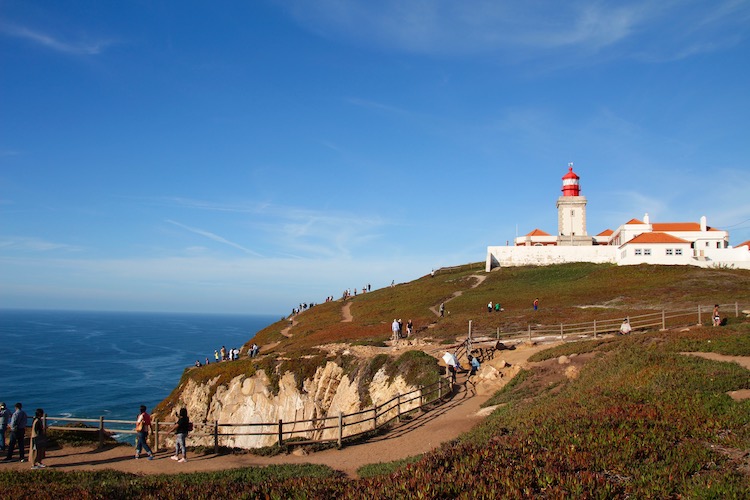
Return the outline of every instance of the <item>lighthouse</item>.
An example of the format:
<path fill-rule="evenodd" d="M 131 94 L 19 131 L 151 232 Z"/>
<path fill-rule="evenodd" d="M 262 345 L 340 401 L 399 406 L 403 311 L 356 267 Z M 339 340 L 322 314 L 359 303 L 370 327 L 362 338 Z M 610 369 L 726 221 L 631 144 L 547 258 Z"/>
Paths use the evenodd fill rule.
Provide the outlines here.
<path fill-rule="evenodd" d="M 568 168 L 569 170 L 567 174 L 562 177 L 563 184 L 562 189 L 563 196 L 576 196 L 576 197 L 580 195 L 580 177 L 573 172 L 572 163 L 569 163 Z"/>
<path fill-rule="evenodd" d="M 587 201 L 585 197 L 580 195 L 580 177 L 573 170 L 573 163 L 568 163 L 568 171 L 562 178 L 562 194 L 557 200 L 558 218 L 558 228 L 557 245 L 564 246 L 587 246 L 593 244 L 593 239 L 586 234 L 586 207 Z"/>

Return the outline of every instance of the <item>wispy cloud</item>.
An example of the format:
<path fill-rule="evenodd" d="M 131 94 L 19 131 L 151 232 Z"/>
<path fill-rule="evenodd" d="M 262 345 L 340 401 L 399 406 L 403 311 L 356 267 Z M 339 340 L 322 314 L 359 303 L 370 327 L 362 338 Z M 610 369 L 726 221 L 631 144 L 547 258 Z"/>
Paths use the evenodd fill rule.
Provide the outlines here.
<path fill-rule="evenodd" d="M 321 0 L 314 2 L 302 0 L 281 0 L 282 4 L 299 23 L 321 36 L 334 39 L 341 38 L 361 44 L 405 52 L 439 55 L 482 54 L 500 52 L 513 59 L 538 56 L 544 52 L 566 50 L 572 58 L 597 53 L 611 47 L 618 47 L 618 56 L 645 56 L 644 47 L 661 59 L 721 48 L 746 36 L 750 12 L 748 2 L 733 0 L 710 2 L 665 0 L 661 2 L 643 1 L 587 0 L 519 2 L 491 0 L 467 0 L 460 2 L 449 0 L 415 1 L 383 0 L 375 3 L 365 0 Z M 721 43 L 716 43 L 716 35 L 720 35 Z"/>
<path fill-rule="evenodd" d="M 254 234 L 261 235 L 264 246 L 271 246 L 280 250 L 276 254 L 292 255 L 296 257 L 332 257 L 349 258 L 356 250 L 367 251 L 366 244 L 379 237 L 380 228 L 388 223 L 378 216 L 336 211 L 317 210 L 263 202 L 247 202 L 225 203 L 185 198 L 164 198 L 155 202 L 186 209 L 237 214 L 239 219 L 235 218 L 232 223 L 246 231 L 249 226 Z M 218 241 L 246 250 L 242 247 L 210 232 L 197 229 L 169 220 L 170 223 Z"/>
<path fill-rule="evenodd" d="M 54 51 L 71 55 L 97 55 L 103 52 L 113 41 L 107 40 L 84 41 L 80 40 L 76 41 L 64 40 L 54 35 L 22 26 L 4 23 L 0 23 L 0 33 L 10 37 L 26 40 L 40 46 Z"/>
<path fill-rule="evenodd" d="M 56 243 L 33 237 L 7 237 L 5 238 L 0 238 L 0 250 L 6 251 L 35 252 L 45 252 L 61 250 L 71 252 L 81 251 L 82 247 L 61 243 Z"/>
<path fill-rule="evenodd" d="M 260 254 L 239 244 L 226 239 L 214 233 L 200 229 L 188 226 L 172 220 L 165 220 L 169 223 L 193 233 L 207 238 L 216 242 L 224 244 L 240 250 L 247 254 L 261 257 Z"/>

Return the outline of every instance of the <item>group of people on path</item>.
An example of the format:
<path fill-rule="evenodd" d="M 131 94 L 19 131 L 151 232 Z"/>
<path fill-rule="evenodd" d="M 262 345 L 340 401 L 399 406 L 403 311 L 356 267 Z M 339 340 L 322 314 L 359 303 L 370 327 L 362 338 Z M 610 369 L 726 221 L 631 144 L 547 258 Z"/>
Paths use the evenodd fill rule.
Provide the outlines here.
<path fill-rule="evenodd" d="M 241 353 L 240 349 L 234 348 L 227 349 L 224 345 L 221 348 L 214 351 L 214 359 L 216 363 L 228 361 L 238 360 Z M 259 350 L 259 346 L 254 342 L 247 353 L 249 357 L 257 357 Z M 198 360 L 196 360 L 195 367 L 200 367 L 204 365 Z M 211 364 L 207 356 L 205 359 L 205 365 Z"/>
<path fill-rule="evenodd" d="M 177 420 L 169 431 L 174 434 L 175 444 L 175 453 L 170 458 L 180 463 L 187 463 L 187 456 L 186 441 L 188 434 L 192 431 L 193 426 L 189 419 L 187 409 L 182 407 L 176 414 Z M 142 451 L 146 451 L 148 460 L 154 460 L 154 455 L 148 443 L 149 434 L 153 432 L 153 425 L 151 417 L 145 405 L 141 405 L 135 428 L 136 436 L 135 459 L 140 459 Z"/>
<path fill-rule="evenodd" d="M 11 412 L 6 406 L 3 401 L 0 405 L 0 451 L 7 451 L 3 462 L 13 462 L 13 456 L 16 446 L 19 451 L 19 462 L 25 462 L 25 436 L 28 423 L 28 417 L 20 402 L 15 404 L 15 411 Z M 46 454 L 47 440 L 43 409 L 38 408 L 35 412 L 31 428 L 30 444 L 31 448 L 30 453 L 31 462 L 33 470 L 47 467 L 43 462 Z M 5 435 L 9 430 L 9 440 L 6 448 Z"/>
<path fill-rule="evenodd" d="M 20 402 L 15 404 L 15 411 L 11 412 L 4 403 L 0 403 L 0 451 L 7 453 L 2 462 L 9 462 L 14 461 L 13 455 L 17 446 L 19 455 L 19 462 L 26 462 L 25 436 L 28 423 L 28 417 Z M 30 446 L 30 461 L 33 469 L 40 469 L 48 467 L 43 463 L 46 457 L 47 437 L 44 409 L 38 408 L 35 412 L 33 421 L 31 425 Z M 140 459 L 142 451 L 146 453 L 148 460 L 154 460 L 154 454 L 148 443 L 149 434 L 153 432 L 153 423 L 145 405 L 141 405 L 136 421 L 135 429 L 136 433 L 135 459 Z M 187 462 L 186 439 L 193 426 L 188 417 L 187 409 L 182 407 L 176 415 L 177 420 L 170 430 L 175 435 L 175 453 L 170 458 L 181 463 Z M 9 440 L 6 447 L 5 435 L 9 430 Z"/>
<path fill-rule="evenodd" d="M 393 340 L 397 340 L 404 337 L 403 330 L 403 321 L 400 319 L 394 319 L 391 326 L 392 330 L 392 336 Z M 410 337 L 413 332 L 413 323 L 411 319 L 408 319 L 406 326 L 406 337 Z"/>

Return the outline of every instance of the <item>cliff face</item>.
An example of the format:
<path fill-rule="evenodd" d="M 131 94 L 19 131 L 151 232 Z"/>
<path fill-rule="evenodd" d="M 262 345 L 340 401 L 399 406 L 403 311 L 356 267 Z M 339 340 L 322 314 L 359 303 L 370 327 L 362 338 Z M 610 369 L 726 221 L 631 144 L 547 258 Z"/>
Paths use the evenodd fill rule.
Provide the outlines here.
<path fill-rule="evenodd" d="M 221 437 L 221 445 L 246 449 L 274 445 L 278 440 L 278 420 L 289 422 L 303 420 L 312 421 L 283 427 L 285 440 L 291 437 L 314 439 L 334 439 L 338 436 L 337 419 L 319 420 L 326 417 L 338 417 L 339 413 L 350 414 L 364 409 L 359 397 L 357 377 L 351 380 L 337 364 L 329 361 L 317 370 L 313 378 L 304 381 L 302 391 L 298 390 L 296 381 L 291 373 L 287 373 L 280 379 L 278 394 L 274 395 L 269 388 L 269 379 L 263 371 L 258 371 L 253 377 L 237 376 L 226 385 L 216 386 L 218 379 L 211 380 L 204 384 L 198 384 L 189 378 L 180 389 L 177 407 L 186 407 L 190 418 L 196 425 L 195 431 L 190 437 L 190 445 L 213 446 L 213 436 L 200 436 L 211 433 L 215 422 L 222 424 L 274 423 L 269 426 L 219 426 L 219 434 L 230 434 L 269 433 L 261 436 L 239 435 Z M 381 404 L 399 394 L 403 394 L 418 388 L 408 385 L 400 375 L 390 382 L 382 368 L 369 384 L 369 395 L 374 405 Z M 373 428 L 373 423 L 346 426 L 346 436 Z M 402 405 L 401 411 L 405 412 L 417 405 L 418 398 L 413 402 Z M 174 416 L 161 415 L 160 420 L 174 421 Z M 305 434 L 285 434 L 293 430 L 306 430 Z M 322 429 L 332 425 L 333 429 Z"/>

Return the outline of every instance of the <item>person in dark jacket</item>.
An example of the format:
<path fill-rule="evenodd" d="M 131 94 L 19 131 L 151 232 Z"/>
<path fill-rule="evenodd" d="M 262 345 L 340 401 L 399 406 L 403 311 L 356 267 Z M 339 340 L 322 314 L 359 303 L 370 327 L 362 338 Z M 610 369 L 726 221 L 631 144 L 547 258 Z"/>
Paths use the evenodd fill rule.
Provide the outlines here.
<path fill-rule="evenodd" d="M 186 451 L 186 438 L 190 430 L 191 425 L 188 417 L 187 408 L 181 408 L 178 415 L 178 419 L 172 430 L 175 435 L 175 454 L 170 458 L 181 463 L 187 462 Z"/>
<path fill-rule="evenodd" d="M 9 425 L 10 429 L 10 436 L 7 453 L 5 461 L 11 461 L 17 443 L 18 444 L 19 452 L 20 462 L 25 462 L 25 449 L 24 444 L 25 432 L 27 425 L 27 415 L 22 408 L 22 404 L 19 402 L 15 404 L 15 412 L 12 414 Z"/>

